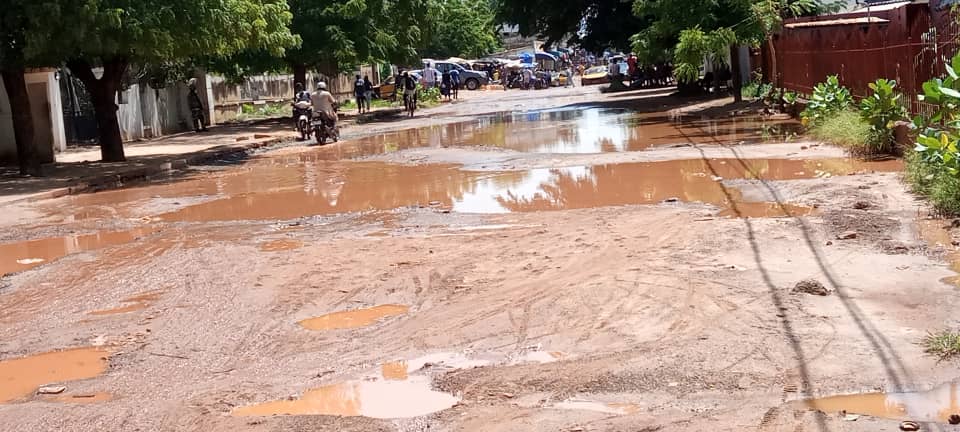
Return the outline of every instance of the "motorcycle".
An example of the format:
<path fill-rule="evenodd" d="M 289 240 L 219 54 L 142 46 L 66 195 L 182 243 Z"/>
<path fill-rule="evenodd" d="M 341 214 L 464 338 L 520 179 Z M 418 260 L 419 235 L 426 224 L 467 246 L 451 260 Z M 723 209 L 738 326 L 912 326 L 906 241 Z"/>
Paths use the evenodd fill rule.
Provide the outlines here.
<path fill-rule="evenodd" d="M 297 120 L 297 130 L 300 134 L 301 140 L 307 140 L 312 132 L 310 127 L 312 114 L 312 107 L 310 103 L 305 101 L 301 101 L 293 104 L 294 110 L 294 115 Z"/>
<path fill-rule="evenodd" d="M 311 121 L 311 128 L 318 144 L 321 145 L 325 144 L 328 139 L 336 143 L 339 139 L 339 129 L 335 124 L 332 118 L 322 111 L 320 111 L 315 115 Z"/>

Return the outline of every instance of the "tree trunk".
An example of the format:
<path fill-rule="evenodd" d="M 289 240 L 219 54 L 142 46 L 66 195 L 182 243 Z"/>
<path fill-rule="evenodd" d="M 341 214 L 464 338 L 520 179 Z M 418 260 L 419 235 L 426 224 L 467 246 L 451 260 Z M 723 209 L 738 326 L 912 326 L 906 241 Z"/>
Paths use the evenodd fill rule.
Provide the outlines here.
<path fill-rule="evenodd" d="M 116 96 L 121 84 L 122 77 L 127 67 L 127 60 L 122 57 L 116 57 L 104 60 L 103 69 L 103 75 L 98 80 L 94 75 L 92 66 L 86 61 L 81 59 L 75 59 L 67 62 L 67 66 L 75 76 L 81 80 L 90 94 L 94 107 L 101 150 L 101 160 L 105 162 L 118 162 L 125 161 L 123 145 L 117 113 L 119 108 L 116 102 Z"/>
<path fill-rule="evenodd" d="M 306 77 L 307 69 L 305 64 L 293 64 L 292 67 L 294 78 L 294 82 L 297 83 L 303 84 L 306 90 L 312 90 L 305 87 L 307 86 Z"/>
<path fill-rule="evenodd" d="M 769 82 L 775 86 L 779 87 L 779 77 L 775 46 L 772 35 L 767 37 L 767 44 L 769 56 L 770 66 L 770 71 Z"/>
<path fill-rule="evenodd" d="M 8 97 L 12 113 L 13 125 L 20 175 L 41 176 L 41 166 L 35 150 L 34 137 L 35 133 L 30 102 L 24 75 L 25 70 L 21 67 L 8 67 L 0 71 L 5 89 Z"/>
<path fill-rule="evenodd" d="M 736 103 L 742 102 L 742 81 L 740 63 L 740 48 L 735 44 L 730 44 L 730 57 L 733 93 L 734 99 Z"/>

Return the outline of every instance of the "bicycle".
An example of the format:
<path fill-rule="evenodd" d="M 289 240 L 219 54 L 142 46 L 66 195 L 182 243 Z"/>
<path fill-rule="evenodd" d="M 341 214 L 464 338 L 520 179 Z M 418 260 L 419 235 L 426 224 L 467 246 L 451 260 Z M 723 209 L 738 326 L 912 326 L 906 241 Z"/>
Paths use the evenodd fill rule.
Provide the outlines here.
<path fill-rule="evenodd" d="M 407 112 L 409 117 L 413 117 L 416 108 L 417 102 L 417 96 L 416 98 L 417 93 L 410 94 L 405 92 L 403 97 L 404 99 L 404 107 Z"/>

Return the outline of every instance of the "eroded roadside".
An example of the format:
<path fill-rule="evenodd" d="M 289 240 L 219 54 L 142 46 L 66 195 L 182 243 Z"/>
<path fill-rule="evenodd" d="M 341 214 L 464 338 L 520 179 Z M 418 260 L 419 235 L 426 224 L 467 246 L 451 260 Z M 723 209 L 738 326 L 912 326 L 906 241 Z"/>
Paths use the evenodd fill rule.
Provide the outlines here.
<path fill-rule="evenodd" d="M 645 430 L 874 430 L 895 428 L 896 421 L 864 416 L 854 422 L 795 403 L 802 398 L 858 392 L 926 390 L 955 379 L 952 368 L 924 355 L 916 343 L 927 331 L 951 323 L 955 288 L 939 281 L 954 274 L 932 255 L 914 224 L 923 205 L 902 189 L 896 162 L 846 161 L 836 150 L 803 142 L 765 143 L 762 124 L 743 136 L 710 123 L 665 125 L 654 137 L 615 133 L 646 128 L 611 115 L 616 128 L 591 136 L 575 117 L 552 120 L 519 120 L 517 130 L 487 126 L 436 127 L 303 152 L 286 150 L 238 165 L 197 171 L 189 178 L 130 189 L 58 199 L 30 208 L 47 227 L 24 227 L 29 240 L 54 242 L 55 248 L 2 245 L 4 260 L 16 253 L 19 273 L 4 277 L 0 293 L 0 361 L 72 347 L 88 347 L 108 359 L 106 369 L 77 377 L 41 379 L 65 387 L 60 398 L 23 393 L 0 405 L 0 421 L 16 430 L 111 430 L 115 429 L 192 430 Z M 792 291 L 804 279 L 818 280 L 831 294 L 821 297 Z"/>

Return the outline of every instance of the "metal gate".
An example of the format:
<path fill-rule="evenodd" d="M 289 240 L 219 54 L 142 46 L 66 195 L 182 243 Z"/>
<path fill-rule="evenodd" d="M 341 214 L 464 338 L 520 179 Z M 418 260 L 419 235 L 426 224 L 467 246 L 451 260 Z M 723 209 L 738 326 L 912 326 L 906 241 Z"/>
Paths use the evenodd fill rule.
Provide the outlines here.
<path fill-rule="evenodd" d="M 60 81 L 62 108 L 66 141 L 68 145 L 88 145 L 97 143 L 98 132 L 94 108 L 90 96 L 82 82 L 70 73 L 68 69 L 61 69 L 61 77 Z"/>

